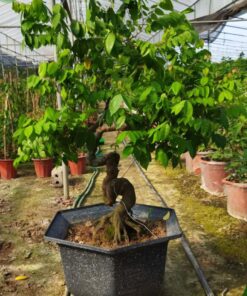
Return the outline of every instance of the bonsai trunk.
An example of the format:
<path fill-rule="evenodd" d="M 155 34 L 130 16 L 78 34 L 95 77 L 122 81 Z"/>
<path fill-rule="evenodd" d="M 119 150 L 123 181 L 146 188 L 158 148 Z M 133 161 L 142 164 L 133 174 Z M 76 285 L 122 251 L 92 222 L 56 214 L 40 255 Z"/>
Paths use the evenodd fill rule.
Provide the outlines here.
<path fill-rule="evenodd" d="M 123 178 L 118 178 L 118 165 L 120 157 L 118 153 L 113 152 L 106 155 L 103 160 L 106 167 L 106 172 L 107 174 L 103 181 L 102 187 L 104 199 L 104 204 L 111 206 L 116 202 L 117 195 L 121 195 L 122 199 L 118 205 L 114 209 L 110 214 L 104 216 L 100 219 L 96 221 L 96 225 L 94 234 L 94 238 L 97 238 L 101 229 L 104 233 L 101 239 L 108 240 L 113 239 L 114 243 L 118 243 L 124 240 L 124 241 L 129 242 L 129 232 L 134 230 L 139 236 L 141 229 L 139 224 L 132 218 L 130 214 L 131 208 L 135 205 L 136 199 L 135 191 L 133 186 L 127 179 Z"/>

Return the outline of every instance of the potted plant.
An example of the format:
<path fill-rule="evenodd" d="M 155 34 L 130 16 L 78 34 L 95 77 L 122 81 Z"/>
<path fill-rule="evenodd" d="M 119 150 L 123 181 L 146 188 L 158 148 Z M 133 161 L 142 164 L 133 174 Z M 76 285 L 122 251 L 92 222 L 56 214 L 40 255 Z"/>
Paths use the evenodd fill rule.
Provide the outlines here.
<path fill-rule="evenodd" d="M 247 150 L 244 150 L 241 154 L 239 153 L 233 157 L 228 166 L 229 173 L 230 173 L 228 177 L 223 180 L 224 188 L 225 193 L 227 197 L 227 210 L 230 215 L 236 218 L 246 220 L 247 222 Z"/>
<path fill-rule="evenodd" d="M 230 215 L 237 218 L 247 220 L 247 117 L 246 117 L 244 105 L 242 105 L 242 112 L 232 124 L 230 136 L 230 145 L 232 153 L 232 157 L 229 163 L 227 168 L 229 176 L 223 180 L 225 193 L 227 197 L 227 210 Z"/>
<path fill-rule="evenodd" d="M 208 156 L 206 157 L 202 157 L 200 161 L 201 171 L 201 186 L 203 189 L 211 194 L 216 195 L 223 195 L 224 191 L 223 184 L 223 180 L 228 174 L 226 169 L 228 161 L 231 159 L 232 155 L 230 151 L 226 148 L 218 148 L 212 153 Z"/>
<path fill-rule="evenodd" d="M 131 295 L 135 296 L 152 295 L 159 295 L 163 287 L 168 242 L 181 236 L 181 232 L 177 222 L 174 210 L 171 209 L 138 204 L 133 207 L 133 213 L 139 218 L 146 217 L 150 220 L 159 219 L 169 213 L 170 217 L 166 224 L 167 236 L 133 245 L 119 247 L 118 249 L 109 249 L 71 242 L 66 239 L 70 226 L 76 223 L 82 223 L 91 219 L 97 219 L 111 212 L 111 210 L 108 206 L 100 204 L 81 208 L 61 211 L 57 213 L 45 234 L 46 239 L 58 244 L 61 256 L 68 289 L 73 295 L 82 295 L 86 292 L 88 296 L 99 296 L 103 294 L 110 296 L 121 295 Z"/>
<path fill-rule="evenodd" d="M 80 175 L 85 173 L 86 169 L 86 155 L 84 153 L 80 153 L 79 155 L 78 153 L 77 160 L 75 161 L 71 161 L 73 160 L 68 161 L 69 166 L 71 175 L 73 176 L 76 175 Z"/>
<path fill-rule="evenodd" d="M 18 145 L 17 157 L 14 162 L 14 165 L 17 166 L 22 162 L 27 162 L 31 160 L 33 161 L 36 174 L 38 178 L 50 177 L 53 166 L 53 160 L 54 152 L 52 139 L 50 135 L 50 131 L 54 128 L 51 121 L 49 126 L 42 120 L 31 119 L 31 118 L 25 116 L 21 116 L 18 123 L 18 127 L 14 134 L 14 138 Z"/>
<path fill-rule="evenodd" d="M 76 161 L 70 160 L 68 161 L 69 169 L 70 167 L 70 172 L 72 176 L 76 175 L 80 175 L 85 173 L 86 169 L 86 161 L 87 157 L 86 152 L 87 150 L 85 146 L 80 149 L 78 149 L 77 156 L 78 157 L 74 160 Z"/>
<path fill-rule="evenodd" d="M 124 125 L 126 130 L 118 134 L 116 142 L 117 146 L 125 139 L 127 144 L 123 151 L 124 156 L 132 154 L 143 167 L 147 168 L 154 152 L 157 161 L 166 167 L 170 161 L 174 167 L 179 163 L 181 153 L 185 151 L 195 151 L 199 145 L 216 138 L 217 127 L 225 125 L 219 120 L 221 111 L 224 115 L 224 103 L 233 99 L 233 93 L 237 85 L 232 77 L 217 78 L 207 50 L 203 49 L 203 43 L 185 16 L 188 11 L 180 13 L 173 10 L 172 2 L 168 0 L 156 3 L 150 8 L 145 5 L 144 1 L 124 1 L 119 8 L 114 9 L 114 0 L 109 7 L 103 7 L 97 2 L 90 0 L 87 4 L 88 12 L 84 21 L 73 20 L 67 6 L 55 5 L 51 12 L 42 1 L 35 1 L 28 5 L 14 1 L 13 6 L 14 10 L 23 16 L 21 26 L 27 44 L 31 49 L 50 44 L 58 47 L 58 60 L 39 64 L 39 74 L 32 77 L 31 84 L 45 92 L 49 91 L 49 84 L 55 81 L 61 91 L 64 108 L 82 112 L 77 121 L 84 122 L 88 119 L 91 110 L 101 103 L 104 109 L 100 120 L 109 126 L 114 125 L 119 131 Z M 106 165 L 106 177 L 103 182 L 103 190 L 106 206 L 94 209 L 90 208 L 78 214 L 76 220 L 71 220 L 58 218 L 61 233 L 57 234 L 57 229 L 50 228 L 49 236 L 55 238 L 59 244 L 63 244 L 62 252 L 69 254 L 64 263 L 67 282 L 71 291 L 78 295 L 82 295 L 80 280 L 89 284 L 93 296 L 99 282 L 100 294 L 117 295 L 120 288 L 121 295 L 144 295 L 148 293 L 143 288 L 152 287 L 156 295 L 161 292 L 151 284 L 153 277 L 160 279 L 164 269 L 160 261 L 155 267 L 159 275 L 149 275 L 149 281 L 139 261 L 145 254 L 138 254 L 130 248 L 124 254 L 117 250 L 105 256 L 104 249 L 101 253 L 101 265 L 94 268 L 94 275 L 91 279 L 82 270 L 94 256 L 89 246 L 83 255 L 78 245 L 70 244 L 75 252 L 71 255 L 69 248 L 63 241 L 69 224 L 79 221 L 78 216 L 90 216 L 90 212 L 96 212 L 98 216 L 95 233 L 106 232 L 111 236 L 115 245 L 128 239 L 128 230 L 138 233 L 141 227 L 132 221 L 130 211 L 135 209 L 135 195 L 133 186 L 125 178 L 118 178 L 117 155 L 112 158 L 102 158 Z M 62 128 L 54 139 L 59 144 L 60 150 L 67 159 L 72 159 L 71 154 L 77 152 L 66 144 L 71 143 L 73 138 L 95 143 L 95 137 L 88 138 L 88 126 L 81 134 L 76 132 L 73 121 L 74 115 L 69 116 L 58 116 L 58 122 L 62 121 Z M 115 287 L 122 277 L 121 266 L 126 262 L 127 267 L 131 264 L 130 270 L 140 271 L 138 286 L 140 292 L 135 290 L 135 281 L 122 282 L 122 287 Z M 105 286 L 100 279 L 105 272 L 105 260 L 116 262 L 109 267 L 109 281 Z M 164 32 L 162 40 L 158 42 L 150 42 L 154 32 Z M 142 30 L 151 36 L 147 41 L 141 40 L 136 32 Z M 121 203 L 116 205 L 112 211 L 105 211 L 106 207 L 115 205 L 117 195 L 122 195 Z M 149 251 L 152 255 L 147 262 L 157 262 L 157 252 Z M 119 253 L 124 260 L 118 262 L 113 253 Z M 80 271 L 86 278 L 78 280 L 76 270 Z M 68 272 L 66 268 L 68 257 L 72 267 Z M 118 282 L 112 282 L 113 275 L 119 278 Z M 129 260 L 134 253 L 134 264 Z M 140 250 L 145 246 L 137 244 Z M 72 272 L 72 281 L 68 278 Z M 151 245 L 158 243 L 152 240 Z M 70 38 L 71 32 L 74 37 Z"/>
<path fill-rule="evenodd" d="M 47 107 L 41 116 L 37 119 L 25 116 L 20 116 L 18 123 L 18 127 L 14 134 L 14 138 L 16 141 L 18 146 L 17 157 L 14 162 L 14 166 L 18 166 L 22 162 L 33 160 L 37 177 L 47 177 L 51 176 L 51 172 L 54 162 L 59 165 L 63 160 L 66 164 L 70 161 L 77 162 L 78 157 L 78 151 L 84 152 L 91 147 L 94 146 L 95 140 L 94 134 L 89 130 L 84 122 L 85 119 L 80 112 L 74 111 L 70 107 L 66 106 L 60 110 L 56 110 L 51 107 Z M 82 161 L 76 169 L 80 169 L 80 171 L 76 171 L 76 173 L 80 173 L 85 170 L 85 156 L 79 155 Z"/>
<path fill-rule="evenodd" d="M 185 165 L 187 172 L 192 173 L 193 173 L 196 175 L 200 175 L 201 173 L 201 159 L 206 157 L 212 153 L 213 151 L 212 149 L 208 148 L 207 148 L 203 145 L 201 145 L 198 149 L 195 156 L 193 157 L 191 156 L 189 152 L 187 152 L 184 154 L 185 160 Z"/>
<path fill-rule="evenodd" d="M 246 130 L 247 124 L 245 96 L 236 100 L 235 104 L 229 106 L 227 110 L 228 118 L 228 127 L 225 131 L 225 141 L 223 141 L 220 148 L 215 148 L 215 151 L 207 157 L 201 159 L 201 173 L 202 187 L 210 193 L 214 194 L 223 195 L 224 193 L 223 179 L 224 179 L 229 175 L 230 171 L 228 168 L 229 164 L 234 159 L 238 159 L 239 155 L 243 155 L 243 151 L 247 148 L 247 137 Z"/>
<path fill-rule="evenodd" d="M 58 212 L 49 227 L 45 235 L 48 240 L 58 243 L 61 253 L 68 290 L 74 295 L 82 295 L 87 290 L 87 295 L 98 296 L 103 294 L 108 295 L 142 295 L 159 294 L 163 286 L 167 247 L 169 240 L 180 237 L 182 234 L 177 221 L 175 213 L 172 209 L 142 205 L 135 205 L 135 193 L 133 185 L 126 178 L 117 178 L 118 170 L 119 155 L 113 152 L 106 155 L 104 159 L 106 166 L 107 174 L 103 182 L 103 192 L 105 200 L 105 205 L 97 205 Z M 104 240 L 108 241 L 110 237 L 115 244 L 111 246 L 104 247 L 76 241 L 69 241 L 67 237 L 74 225 L 78 227 L 86 225 L 92 221 L 94 229 L 92 233 L 92 238 L 91 243 L 97 241 L 97 236 L 101 237 L 101 242 Z M 166 234 L 159 237 L 154 235 L 147 241 L 129 244 L 131 229 L 140 234 L 142 226 L 147 228 L 146 223 L 152 221 L 162 220 L 168 214 L 169 217 L 165 224 L 165 220 L 161 224 L 162 229 L 166 226 Z M 115 204 L 117 195 L 122 195 L 122 199 L 119 204 Z M 117 245 L 124 241 L 128 243 L 124 245 Z M 112 212 L 110 206 L 115 205 Z M 133 210 L 133 215 L 128 213 Z M 88 274 L 90 274 L 90 280 L 88 280 Z M 121 224 L 117 223 L 120 218 Z M 77 263 L 75 268 L 74 259 Z"/>
<path fill-rule="evenodd" d="M 13 105 L 10 101 L 9 94 L 9 89 L 10 85 L 5 81 L 3 81 L 1 86 L 3 87 L 0 94 L 3 101 L 2 103 L 4 107 L 0 112 L 1 133 L 0 146 L 0 174 L 1 178 L 6 179 L 11 179 L 16 177 L 17 173 L 13 165 L 13 159 L 16 154 L 16 149 L 15 144 L 12 138 L 14 130 L 15 121 L 13 111 Z"/>

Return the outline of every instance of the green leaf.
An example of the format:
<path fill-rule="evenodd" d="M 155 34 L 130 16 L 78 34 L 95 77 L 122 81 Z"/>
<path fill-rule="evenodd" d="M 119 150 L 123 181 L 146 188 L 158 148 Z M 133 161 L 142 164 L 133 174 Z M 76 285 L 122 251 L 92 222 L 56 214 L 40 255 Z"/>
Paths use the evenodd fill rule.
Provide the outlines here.
<path fill-rule="evenodd" d="M 33 88 L 34 88 L 39 84 L 40 80 L 40 79 L 39 77 L 35 75 L 32 75 L 28 77 L 27 81 L 27 85 L 28 89 Z"/>
<path fill-rule="evenodd" d="M 232 91 L 234 90 L 234 86 L 235 84 L 234 80 L 231 80 L 229 83 L 229 90 Z"/>
<path fill-rule="evenodd" d="M 43 3 L 42 0 L 32 0 L 32 8 L 33 6 L 34 10 L 39 11 L 42 7 Z"/>
<path fill-rule="evenodd" d="M 46 151 L 41 150 L 43 151 L 39 151 L 39 154 L 40 158 L 46 158 L 47 156 L 45 152 Z"/>
<path fill-rule="evenodd" d="M 221 92 L 218 98 L 219 102 L 223 102 L 225 100 L 223 99 L 231 100 L 233 99 L 233 95 L 232 92 L 229 91 L 229 90 L 225 90 Z"/>
<path fill-rule="evenodd" d="M 45 110 L 45 118 L 47 118 L 51 120 L 51 121 L 55 121 L 54 120 L 56 116 L 55 110 L 53 108 L 49 107 Z"/>
<path fill-rule="evenodd" d="M 50 122 L 46 122 L 45 124 L 44 122 L 43 128 L 45 132 L 49 132 L 51 126 Z"/>
<path fill-rule="evenodd" d="M 182 85 L 181 83 L 176 81 L 177 82 L 173 82 L 171 86 L 171 89 L 175 95 L 177 95 L 181 89 Z"/>
<path fill-rule="evenodd" d="M 41 123 L 37 123 L 34 127 L 35 132 L 38 136 L 39 135 L 42 133 L 42 127 Z"/>
<path fill-rule="evenodd" d="M 181 13 L 186 14 L 192 13 L 194 10 L 190 7 L 187 8 L 181 11 Z"/>
<path fill-rule="evenodd" d="M 173 5 L 171 0 L 161 0 L 159 4 L 159 6 L 165 10 L 173 11 L 171 10 L 173 10 Z"/>
<path fill-rule="evenodd" d="M 125 96 L 123 98 L 124 102 L 129 110 L 131 110 L 131 99 L 129 97 Z"/>
<path fill-rule="evenodd" d="M 205 91 L 205 97 L 208 98 L 210 93 L 210 88 L 207 86 L 206 85 L 204 89 Z"/>
<path fill-rule="evenodd" d="M 159 15 L 164 15 L 164 11 L 158 8 L 156 8 L 155 11 L 156 14 Z"/>
<path fill-rule="evenodd" d="M 112 32 L 110 32 L 107 36 L 106 40 L 105 41 L 105 45 L 106 51 L 109 55 L 110 54 L 115 43 L 116 37 L 114 33 Z"/>
<path fill-rule="evenodd" d="M 51 62 L 50 64 L 49 62 L 47 69 L 47 73 L 52 76 L 53 75 L 56 73 L 59 67 L 57 63 L 55 62 Z"/>
<path fill-rule="evenodd" d="M 182 100 L 182 101 L 172 107 L 172 113 L 174 113 L 176 115 L 180 113 L 184 107 L 186 101 L 184 100 Z"/>
<path fill-rule="evenodd" d="M 22 32 L 26 32 L 25 33 L 29 31 L 32 27 L 34 24 L 32 21 L 23 21 L 21 25 L 21 28 Z"/>
<path fill-rule="evenodd" d="M 124 122 L 125 124 L 126 117 L 127 116 L 123 115 L 121 116 L 117 119 L 116 126 L 117 130 L 118 129 L 123 126 Z"/>
<path fill-rule="evenodd" d="M 33 126 L 29 126 L 25 128 L 24 133 L 27 138 L 30 138 L 31 134 L 32 136 L 33 130 Z"/>
<path fill-rule="evenodd" d="M 130 146 L 127 145 L 124 149 L 122 153 L 124 157 L 128 157 L 129 155 L 133 153 L 133 148 L 134 147 Z"/>
<path fill-rule="evenodd" d="M 202 77 L 200 81 L 200 83 L 203 87 L 204 86 L 208 83 L 209 78 L 208 80 L 208 77 Z"/>
<path fill-rule="evenodd" d="M 225 147 L 226 143 L 226 138 L 224 136 L 217 134 L 213 134 L 212 139 L 213 141 L 218 147 L 223 148 Z"/>
<path fill-rule="evenodd" d="M 203 71 L 202 71 L 204 76 L 207 76 L 209 72 L 209 69 L 208 68 L 204 68 Z"/>
<path fill-rule="evenodd" d="M 59 32 L 57 38 L 57 45 L 58 49 L 61 49 L 63 46 L 65 39 L 64 35 L 63 34 Z"/>
<path fill-rule="evenodd" d="M 23 117 L 19 119 L 18 126 L 20 126 L 27 127 L 32 121 L 32 119 L 30 118 Z"/>
<path fill-rule="evenodd" d="M 158 148 L 156 152 L 156 157 L 155 155 L 156 160 L 158 160 L 162 165 L 166 167 L 168 165 L 169 159 L 166 153 L 162 148 Z"/>
<path fill-rule="evenodd" d="M 140 98 L 141 101 L 145 101 L 147 97 L 151 92 L 153 89 L 153 88 L 154 87 L 150 86 L 144 90 L 141 95 Z"/>
<path fill-rule="evenodd" d="M 61 91 L 61 95 L 62 99 L 66 100 L 65 99 L 67 98 L 68 94 L 66 89 L 64 88 L 66 87 L 62 87 Z"/>
<path fill-rule="evenodd" d="M 121 94 L 117 94 L 119 95 L 114 96 L 112 100 L 110 102 L 109 108 L 111 116 L 116 113 L 119 109 L 121 105 L 123 102 L 123 98 Z"/>
<path fill-rule="evenodd" d="M 78 21 L 72 20 L 71 26 L 71 30 L 73 34 L 77 37 L 79 37 L 81 29 L 81 26 L 79 22 Z"/>
<path fill-rule="evenodd" d="M 193 115 L 193 107 L 191 103 L 192 102 L 186 101 L 185 108 L 185 114 L 186 120 L 184 121 L 188 122 L 190 121 Z"/>
<path fill-rule="evenodd" d="M 122 132 L 117 136 L 116 140 L 116 144 L 119 144 L 123 142 L 127 136 L 128 132 L 127 131 L 123 131 L 125 132 Z"/>
<path fill-rule="evenodd" d="M 225 93 L 223 90 L 219 95 L 218 100 L 219 102 L 223 102 L 225 98 Z"/>
<path fill-rule="evenodd" d="M 16 12 L 20 12 L 20 3 L 18 1 L 14 0 L 12 3 L 12 9 Z"/>
<path fill-rule="evenodd" d="M 57 14 L 55 14 L 52 20 L 52 26 L 56 29 L 57 28 L 60 23 L 61 25 L 61 14 L 59 13 Z"/>
<path fill-rule="evenodd" d="M 169 124 L 165 123 L 162 123 L 162 124 L 153 129 L 151 129 L 148 133 L 150 137 L 153 137 L 152 142 L 153 143 L 154 143 L 166 140 L 170 132 L 170 128 Z"/>
<path fill-rule="evenodd" d="M 228 91 L 230 90 L 226 90 L 224 91 L 225 95 L 225 98 L 229 100 L 232 100 L 233 99 L 233 95 L 232 92 Z"/>
<path fill-rule="evenodd" d="M 40 78 L 44 78 L 46 74 L 47 68 L 47 63 L 43 62 L 44 63 L 40 63 L 38 71 L 39 73 Z"/>

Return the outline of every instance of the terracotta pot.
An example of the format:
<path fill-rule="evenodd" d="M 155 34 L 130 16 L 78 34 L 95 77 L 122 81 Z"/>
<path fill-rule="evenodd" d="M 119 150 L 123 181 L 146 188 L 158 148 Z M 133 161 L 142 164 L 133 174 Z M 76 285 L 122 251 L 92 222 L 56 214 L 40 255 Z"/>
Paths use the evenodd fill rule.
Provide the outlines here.
<path fill-rule="evenodd" d="M 0 174 L 2 179 L 9 179 L 16 178 L 17 174 L 17 173 L 13 165 L 13 160 L 11 159 L 0 159 Z"/>
<path fill-rule="evenodd" d="M 50 177 L 51 176 L 51 172 L 53 167 L 53 162 L 52 158 L 47 158 L 43 159 L 33 159 L 33 161 L 35 169 L 36 174 L 38 178 Z"/>
<path fill-rule="evenodd" d="M 202 188 L 206 191 L 214 195 L 223 195 L 224 191 L 223 184 L 223 179 L 227 177 L 226 166 L 227 162 L 209 161 L 202 159 L 201 160 L 201 176 Z"/>
<path fill-rule="evenodd" d="M 183 155 L 185 155 L 185 160 L 186 168 L 187 172 L 192 173 L 193 173 L 196 175 L 200 175 L 201 173 L 201 168 L 200 164 L 201 162 L 201 158 L 204 157 L 208 156 L 211 152 L 212 151 L 204 151 L 202 152 L 197 152 L 196 156 L 193 158 L 191 157 L 189 152 L 187 152 Z"/>
<path fill-rule="evenodd" d="M 72 161 L 68 161 L 69 167 L 70 167 L 70 171 L 71 175 L 80 175 L 84 173 L 85 173 L 86 167 L 86 156 L 84 155 L 79 155 L 78 157 L 78 161 L 76 163 Z"/>
<path fill-rule="evenodd" d="M 236 218 L 246 220 L 247 222 L 247 184 L 245 183 L 236 183 L 225 179 L 223 180 L 224 186 L 224 190 L 227 196 L 227 210 L 230 215 Z"/>

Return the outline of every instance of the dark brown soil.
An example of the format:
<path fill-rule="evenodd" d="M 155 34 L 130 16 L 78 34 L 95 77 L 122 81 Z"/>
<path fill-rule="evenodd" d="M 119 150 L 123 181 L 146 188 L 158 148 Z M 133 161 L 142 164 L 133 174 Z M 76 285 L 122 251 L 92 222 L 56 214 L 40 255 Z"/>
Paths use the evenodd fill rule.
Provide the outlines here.
<path fill-rule="evenodd" d="M 128 233 L 130 239 L 129 242 L 121 242 L 116 245 L 112 240 L 113 236 L 111 228 L 106 230 L 100 229 L 95 237 L 93 237 L 94 229 L 95 231 L 94 221 L 87 221 L 83 223 L 75 224 L 70 227 L 68 235 L 67 240 L 78 243 L 83 244 L 100 247 L 108 249 L 115 249 L 119 247 L 128 246 L 150 240 L 164 237 L 166 234 L 165 222 L 161 220 L 157 221 L 148 221 L 143 224 L 151 231 L 149 232 L 143 225 L 143 229 L 139 236 L 133 231 Z"/>

